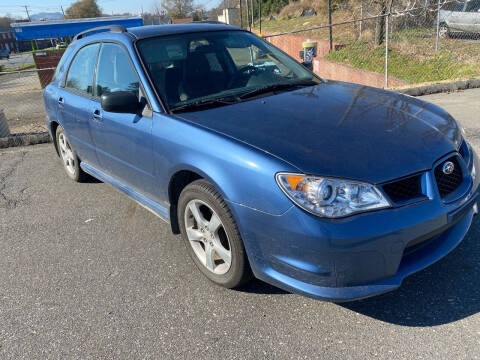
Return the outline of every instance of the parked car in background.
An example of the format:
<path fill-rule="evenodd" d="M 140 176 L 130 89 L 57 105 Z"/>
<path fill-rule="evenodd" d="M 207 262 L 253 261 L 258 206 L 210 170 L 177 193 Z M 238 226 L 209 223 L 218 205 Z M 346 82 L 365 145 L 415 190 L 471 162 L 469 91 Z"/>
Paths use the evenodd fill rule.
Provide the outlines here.
<path fill-rule="evenodd" d="M 0 59 L 9 59 L 10 55 L 10 51 L 6 49 L 0 49 Z"/>
<path fill-rule="evenodd" d="M 439 32 L 440 36 L 445 37 L 451 36 L 455 34 L 466 33 L 472 33 L 477 36 L 480 35 L 480 0 L 472 0 L 466 1 L 449 2 L 442 6 L 439 16 L 440 25 Z"/>
<path fill-rule="evenodd" d="M 174 234 L 181 233 L 188 253 L 200 271 L 214 283 L 230 288 L 245 284 L 253 275 L 280 288 L 319 299 L 342 301 L 367 297 L 398 288 L 405 277 L 426 267 L 445 256 L 463 240 L 477 211 L 479 161 L 456 121 L 441 108 L 416 98 L 365 86 L 321 79 L 284 53 L 252 33 L 233 26 L 193 23 L 132 28 L 112 27 L 109 32 L 82 33 L 69 45 L 58 66 L 52 82 L 45 88 L 46 123 L 67 175 L 75 181 L 83 181 L 88 174 L 114 186 L 169 223 Z"/>
<path fill-rule="evenodd" d="M 62 49 L 67 47 L 68 45 L 67 43 L 62 41 L 62 42 L 57 43 L 56 45 L 56 49 Z"/>

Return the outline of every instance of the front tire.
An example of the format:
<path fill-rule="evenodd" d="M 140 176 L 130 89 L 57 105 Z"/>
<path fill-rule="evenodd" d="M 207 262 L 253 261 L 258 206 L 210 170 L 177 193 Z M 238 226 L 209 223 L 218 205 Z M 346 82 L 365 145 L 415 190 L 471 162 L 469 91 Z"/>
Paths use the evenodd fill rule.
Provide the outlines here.
<path fill-rule="evenodd" d="M 181 193 L 178 204 L 178 219 L 180 228 L 188 253 L 201 272 L 211 281 L 226 288 L 234 288 L 244 284 L 250 280 L 252 275 L 241 237 L 233 217 L 226 203 L 216 189 L 208 182 L 204 180 L 197 180 L 188 185 Z"/>
<path fill-rule="evenodd" d="M 62 161 L 63 165 L 68 177 L 76 182 L 82 182 L 87 180 L 89 176 L 80 167 L 80 161 L 76 153 L 70 143 L 62 127 L 58 125 L 56 133 L 56 142 L 59 155 Z"/>

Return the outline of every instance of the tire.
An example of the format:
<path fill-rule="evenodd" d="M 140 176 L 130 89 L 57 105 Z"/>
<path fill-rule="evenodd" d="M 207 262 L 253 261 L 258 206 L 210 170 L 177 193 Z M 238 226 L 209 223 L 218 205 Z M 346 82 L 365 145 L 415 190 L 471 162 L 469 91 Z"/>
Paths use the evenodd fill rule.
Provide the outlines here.
<path fill-rule="evenodd" d="M 60 158 L 62 161 L 65 170 L 69 178 L 76 182 L 83 182 L 89 179 L 89 175 L 83 171 L 80 167 L 80 161 L 76 153 L 70 143 L 62 127 L 58 125 L 56 132 L 56 143 Z"/>
<path fill-rule="evenodd" d="M 234 288 L 246 284 L 252 277 L 252 273 L 240 234 L 231 212 L 219 192 L 208 182 L 204 180 L 197 180 L 186 186 L 179 197 L 177 214 L 179 225 L 188 253 L 200 271 L 210 280 L 216 284 L 228 288 Z M 230 262 L 228 262 L 228 251 L 230 255 Z M 213 261 L 206 260 L 213 259 Z"/>
<path fill-rule="evenodd" d="M 451 36 L 450 30 L 447 24 L 443 23 L 441 23 L 439 27 L 439 36 L 442 38 L 450 38 Z"/>

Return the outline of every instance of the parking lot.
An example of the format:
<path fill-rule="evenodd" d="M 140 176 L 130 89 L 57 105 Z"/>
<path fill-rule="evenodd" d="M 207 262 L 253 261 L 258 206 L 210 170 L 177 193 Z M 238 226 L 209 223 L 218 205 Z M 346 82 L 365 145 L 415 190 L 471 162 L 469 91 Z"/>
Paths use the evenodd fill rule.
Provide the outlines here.
<path fill-rule="evenodd" d="M 425 270 L 408 278 L 400 289 L 380 296 L 356 302 L 341 304 L 326 303 L 290 294 L 259 281 L 239 290 L 228 290 L 215 286 L 203 277 L 190 260 L 179 237 L 171 235 L 168 225 L 108 185 L 98 182 L 75 184 L 67 178 L 51 144 L 0 150 L 0 359 L 35 358 L 214 359 L 479 359 L 480 352 L 480 218 L 475 218 L 472 228 L 462 244 L 444 259 Z M 462 123 L 475 150 L 480 153 L 480 89 L 448 94 L 431 95 L 425 98 L 443 106 Z"/>

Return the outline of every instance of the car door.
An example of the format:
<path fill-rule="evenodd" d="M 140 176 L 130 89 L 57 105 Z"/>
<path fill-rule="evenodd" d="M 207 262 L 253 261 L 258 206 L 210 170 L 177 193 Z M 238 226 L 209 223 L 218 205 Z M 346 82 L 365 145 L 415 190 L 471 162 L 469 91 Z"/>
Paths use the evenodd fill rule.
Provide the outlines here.
<path fill-rule="evenodd" d="M 480 31 L 480 0 L 472 0 L 468 2 L 467 3 L 467 4 L 464 15 L 465 15 L 465 21 L 467 24 L 467 31 L 472 32 L 479 33 Z"/>
<path fill-rule="evenodd" d="M 465 0 L 445 4 L 442 8 L 442 13 L 444 14 L 444 18 L 440 22 L 446 22 L 451 32 L 460 32 L 465 31 L 466 26 L 465 22 L 463 9 L 465 8 Z"/>
<path fill-rule="evenodd" d="M 100 46 L 99 42 L 83 46 L 75 55 L 70 65 L 64 80 L 57 93 L 57 102 L 58 104 L 57 117 L 60 123 L 63 127 L 73 147 L 81 160 L 94 166 L 98 166 L 98 161 L 90 131 L 90 127 L 91 109 L 94 103 L 93 96 L 93 85 L 95 65 Z"/>
<path fill-rule="evenodd" d="M 153 195 L 155 191 L 155 183 L 153 175 L 152 142 L 152 113 L 149 109 L 148 102 L 142 92 L 139 79 L 129 55 L 123 45 L 106 42 L 102 44 L 99 54 L 95 80 L 95 95 L 97 100 L 91 110 L 91 132 L 96 148 L 102 171 L 123 184 L 144 195 Z M 143 112 L 139 114 L 115 113 L 103 110 L 101 106 L 101 96 L 115 91 L 130 91 L 136 94 L 139 100 L 147 103 Z"/>

